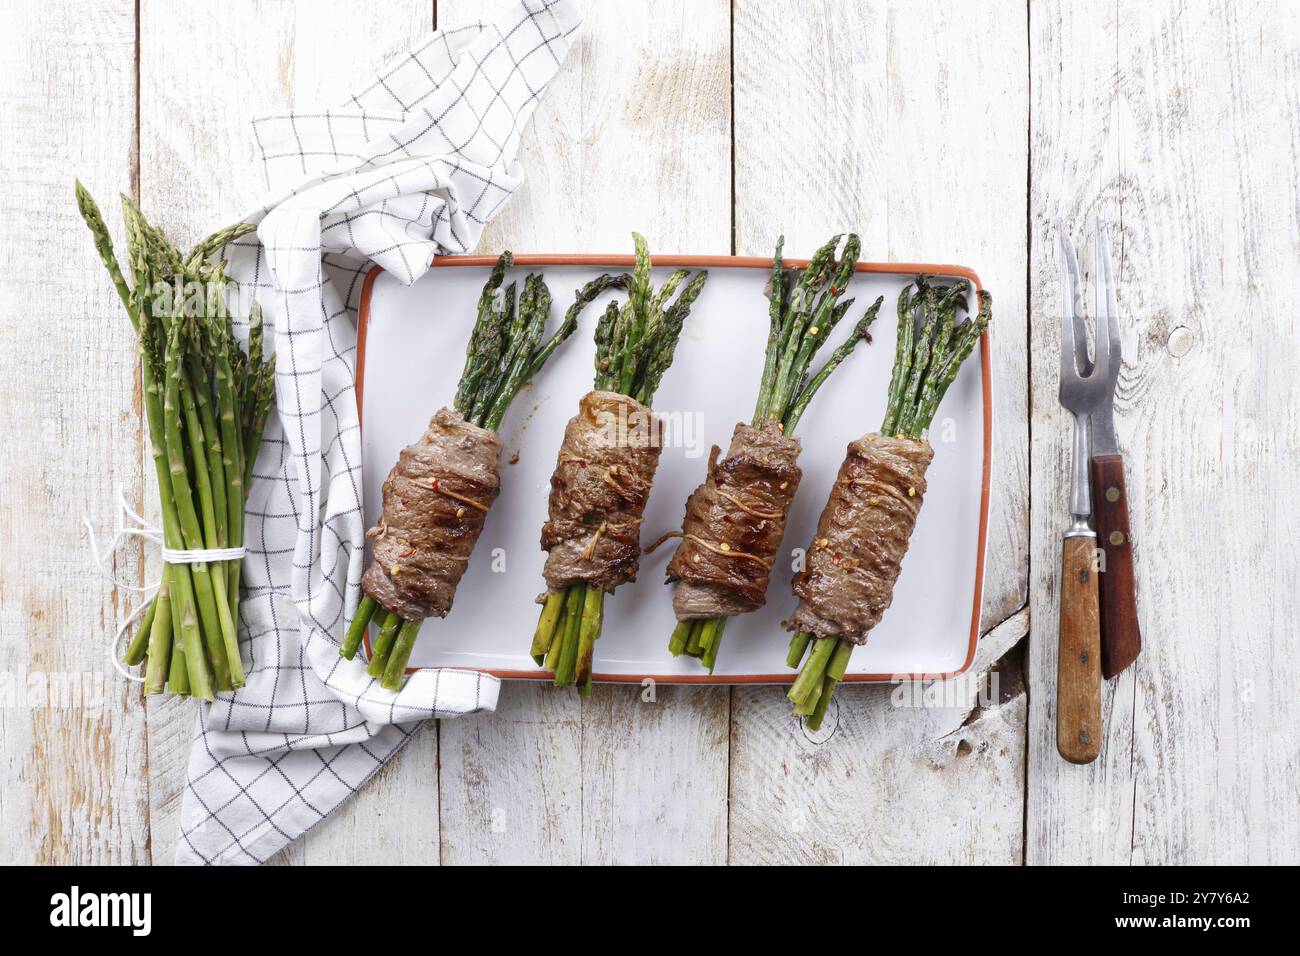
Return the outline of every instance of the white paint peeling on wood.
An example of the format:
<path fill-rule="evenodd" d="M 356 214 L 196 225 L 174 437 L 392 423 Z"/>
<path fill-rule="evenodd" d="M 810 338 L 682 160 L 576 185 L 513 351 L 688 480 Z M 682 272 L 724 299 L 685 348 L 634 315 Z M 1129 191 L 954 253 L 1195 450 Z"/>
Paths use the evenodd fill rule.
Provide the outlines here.
<path fill-rule="evenodd" d="M 1028 610 L 1022 610 L 984 638 L 970 675 L 953 682 L 838 689 L 823 727 L 813 735 L 793 716 L 784 695 L 769 688 L 737 688 L 733 710 L 731 863 L 1019 864 L 1022 850 L 1023 731 L 1027 704 L 1017 664 L 1002 668 L 990 679 L 990 670 L 1028 631 Z"/>
<path fill-rule="evenodd" d="M 0 411 L 7 453 L 0 457 L 0 522 L 6 558 L 0 581 L 0 660 L 10 697 L 0 708 L 0 859 L 11 862 L 77 864 L 144 863 L 150 860 L 144 712 L 137 689 L 120 681 L 107 660 L 104 644 L 129 612 L 129 598 L 114 593 L 94 569 L 81 519 L 84 514 L 99 529 L 112 529 L 117 490 L 132 494 L 140 488 L 138 413 L 132 332 L 75 206 L 73 184 L 79 175 L 116 223 L 116 192 L 130 189 L 134 167 L 134 9 L 131 0 L 87 5 L 47 1 L 6 5 L 0 25 L 0 100 L 5 118 L 0 206 L 3 296 Z M 126 580 L 140 579 L 139 550 L 127 547 L 113 560 L 113 573 Z"/>

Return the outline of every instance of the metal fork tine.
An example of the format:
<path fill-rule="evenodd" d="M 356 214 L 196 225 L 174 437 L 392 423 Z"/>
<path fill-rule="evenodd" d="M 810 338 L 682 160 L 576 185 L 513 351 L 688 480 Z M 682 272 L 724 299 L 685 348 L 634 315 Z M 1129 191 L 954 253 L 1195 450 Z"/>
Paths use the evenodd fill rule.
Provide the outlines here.
<path fill-rule="evenodd" d="M 1121 348 L 1114 278 L 1108 241 L 1099 221 L 1095 230 L 1095 268 L 1097 273 L 1095 337 L 1097 345 L 1097 362 L 1099 378 L 1106 378 L 1119 371 L 1118 357 Z"/>
<path fill-rule="evenodd" d="M 1061 382 L 1076 381 L 1090 372 L 1092 363 L 1088 359 L 1085 330 L 1079 310 L 1080 300 L 1080 276 L 1075 251 L 1062 223 L 1058 231 L 1061 263 L 1060 284 L 1062 321 L 1061 334 Z"/>
<path fill-rule="evenodd" d="M 1073 260 L 1074 256 L 1072 247 L 1062 225 L 1058 230 L 1059 278 L 1061 324 L 1060 333 L 1060 352 L 1061 362 L 1060 377 L 1063 385 L 1068 379 L 1078 378 L 1078 371 L 1074 361 L 1074 340 L 1073 336 L 1076 289 L 1069 265 Z"/>

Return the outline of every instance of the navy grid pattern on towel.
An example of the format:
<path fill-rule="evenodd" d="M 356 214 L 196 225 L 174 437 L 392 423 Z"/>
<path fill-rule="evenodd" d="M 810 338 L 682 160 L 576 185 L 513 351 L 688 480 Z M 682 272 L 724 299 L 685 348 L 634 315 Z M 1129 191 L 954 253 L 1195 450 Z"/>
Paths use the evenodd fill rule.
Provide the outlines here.
<path fill-rule="evenodd" d="M 365 673 L 365 662 L 338 657 L 338 642 L 359 600 L 364 554 L 359 423 L 354 393 L 357 309 L 364 274 L 376 263 L 406 283 L 415 282 L 436 254 L 470 252 L 486 224 L 522 182 L 515 156 L 520 134 L 540 96 L 560 68 L 580 22 L 575 0 L 519 0 L 495 23 L 438 32 L 337 109 L 265 117 L 253 124 L 271 198 L 250 218 L 258 232 L 224 249 L 228 274 L 240 285 L 231 307 L 243 318 L 254 294 L 274 326 L 278 403 L 257 458 L 247 508 L 240 638 L 247 664 L 248 685 L 201 708 L 198 735 L 191 754 L 177 854 L 178 863 L 259 864 L 324 818 L 402 747 L 420 720 L 493 710 L 499 682 L 476 672 L 445 669 L 415 673 L 400 693 L 385 691 Z"/>

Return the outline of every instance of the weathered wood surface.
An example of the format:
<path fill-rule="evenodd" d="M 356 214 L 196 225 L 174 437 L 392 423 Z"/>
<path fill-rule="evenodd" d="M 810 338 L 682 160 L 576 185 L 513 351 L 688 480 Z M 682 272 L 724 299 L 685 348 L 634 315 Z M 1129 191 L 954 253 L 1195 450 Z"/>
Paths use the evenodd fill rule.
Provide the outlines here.
<path fill-rule="evenodd" d="M 994 290 L 997 455 L 982 644 L 972 678 L 917 699 L 894 688 L 841 688 L 838 711 L 814 737 L 792 720 L 780 689 L 660 689 L 651 703 L 634 688 L 601 687 L 588 702 L 532 684 L 508 686 L 496 716 L 430 725 L 358 797 L 280 856 L 281 862 L 1297 862 L 1300 844 L 1296 687 L 1300 652 L 1288 633 L 1298 569 L 1293 556 L 1297 392 L 1291 385 L 1300 266 L 1300 25 L 1295 4 L 1010 2 L 978 4 L 884 1 L 790 5 L 768 0 L 675 4 L 586 2 L 584 34 L 522 141 L 526 186 L 484 236 L 483 249 L 625 249 L 635 227 L 660 251 L 767 253 L 778 230 L 793 252 L 849 227 L 863 235 L 865 257 L 964 261 Z M 463 0 L 389 2 L 111 2 L 89 9 L 60 2 L 6 4 L 0 25 L 0 72 L 9 126 L 4 141 L 5 301 L 24 303 L 3 316 L 6 438 L 32 453 L 0 458 L 0 527 L 20 569 L 0 577 L 5 676 L 104 674 L 99 708 L 0 707 L 0 862 L 171 862 L 192 712 L 184 702 L 145 702 L 107 670 L 100 645 L 131 603 L 95 578 L 78 550 L 80 513 L 108 528 L 115 490 L 150 505 L 129 333 L 70 202 L 74 174 L 106 202 L 126 190 L 181 241 L 240 214 L 260 196 L 248 119 L 263 110 L 333 101 L 429 29 L 493 13 Z M 1054 745 L 1055 583 L 1064 508 L 1068 421 L 1056 405 L 1054 225 L 1061 218 L 1082 238 L 1092 215 L 1107 220 L 1119 261 L 1127 363 L 1120 384 L 1119 433 L 1128 456 L 1145 654 L 1105 690 L 1103 756 L 1088 769 L 1060 762 Z M 131 548 L 118 556 L 117 576 L 139 580 L 154 568 Z"/>
<path fill-rule="evenodd" d="M 1029 12 L 1033 71 L 1031 199 L 1032 500 L 1030 698 L 1026 860 L 1031 863 L 1296 863 L 1300 858 L 1300 700 L 1300 650 L 1293 639 L 1296 598 L 1297 393 L 1294 378 L 1300 262 L 1300 11 L 1294 3 L 1032 2 Z M 1144 650 L 1136 665 L 1103 689 L 1103 748 L 1095 764 L 1078 768 L 1058 760 L 1053 739 L 1057 591 L 1053 577 L 1066 517 L 1068 420 L 1056 403 L 1057 292 L 1054 247 L 1058 219 L 1080 240 L 1090 238 L 1093 217 L 1102 219 L 1115 251 L 1125 359 L 1116 397 L 1118 438 L 1126 456 Z"/>
<path fill-rule="evenodd" d="M 137 505 L 141 492 L 139 397 L 133 373 L 134 338 L 75 209 L 73 182 L 79 175 L 101 199 L 116 223 L 116 193 L 132 190 L 135 174 L 134 4 L 118 0 L 95 5 L 42 1 L 5 4 L 0 15 L 0 100 L 6 120 L 0 140 L 2 251 L 0 334 L 0 411 L 7 453 L 0 455 L 0 523 L 5 555 L 0 581 L 0 626 L 5 700 L 0 708 L 0 859 L 6 862 L 139 863 L 150 861 L 148 766 L 144 707 L 136 685 L 125 684 L 109 667 L 103 645 L 129 612 L 133 597 L 114 593 L 89 562 L 83 514 L 99 529 L 112 528 L 118 489 Z M 111 569 L 122 580 L 138 581 L 141 571 L 138 547 L 121 550 Z"/>

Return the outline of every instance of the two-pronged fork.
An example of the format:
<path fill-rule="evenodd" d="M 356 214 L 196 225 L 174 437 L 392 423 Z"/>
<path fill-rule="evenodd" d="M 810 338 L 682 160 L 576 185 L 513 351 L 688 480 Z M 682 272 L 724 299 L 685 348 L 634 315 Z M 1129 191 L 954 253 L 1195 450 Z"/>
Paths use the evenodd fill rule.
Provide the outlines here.
<path fill-rule="evenodd" d="M 1140 653 L 1141 641 L 1136 607 L 1133 557 L 1124 466 L 1115 435 L 1113 400 L 1122 361 L 1119 322 L 1111 260 L 1105 237 L 1098 226 L 1094 262 L 1097 307 L 1094 317 L 1095 338 L 1105 335 L 1108 348 L 1109 371 L 1106 397 L 1091 415 L 1091 456 L 1090 469 L 1094 525 L 1104 557 L 1099 586 L 1101 626 L 1101 665 L 1103 677 L 1108 679 L 1117 675 L 1130 665 Z"/>
<path fill-rule="evenodd" d="M 1098 757 L 1101 738 L 1100 694 L 1101 672 L 1101 644 L 1096 534 L 1088 523 L 1093 511 L 1089 483 L 1089 418 L 1114 394 L 1111 379 L 1111 337 L 1104 333 L 1110 317 L 1110 290 L 1097 283 L 1097 329 L 1095 359 L 1089 362 L 1086 331 L 1080 299 L 1080 270 L 1071 244 L 1063 229 L 1060 235 L 1062 324 L 1059 401 L 1075 418 L 1070 504 L 1072 522 L 1063 539 L 1060 605 L 1060 641 L 1058 663 L 1057 740 L 1060 755 L 1073 763 L 1089 763 Z M 1097 240 L 1100 253 L 1102 238 L 1098 230 Z"/>

